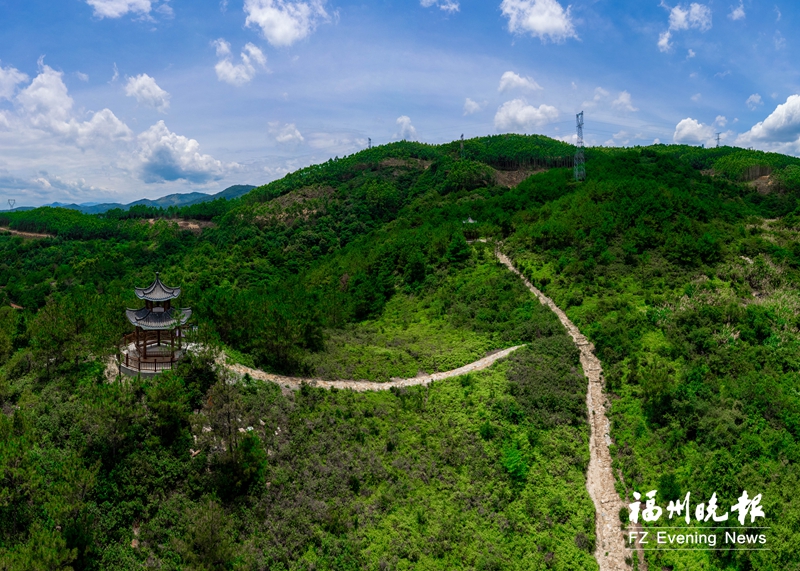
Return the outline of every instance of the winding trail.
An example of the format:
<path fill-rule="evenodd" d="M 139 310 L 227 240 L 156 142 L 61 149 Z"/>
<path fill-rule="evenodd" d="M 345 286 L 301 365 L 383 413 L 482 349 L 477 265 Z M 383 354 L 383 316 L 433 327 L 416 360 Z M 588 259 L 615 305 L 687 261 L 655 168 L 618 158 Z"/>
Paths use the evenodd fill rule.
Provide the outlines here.
<path fill-rule="evenodd" d="M 384 383 L 366 381 L 344 380 L 333 381 L 311 378 L 288 377 L 269 373 L 237 364 L 225 366 L 230 370 L 240 375 L 249 374 L 252 378 L 275 383 L 284 388 L 295 390 L 299 389 L 303 383 L 322 388 L 350 389 L 361 392 L 366 391 L 378 391 L 418 385 L 427 385 L 434 381 L 463 375 L 488 368 L 498 360 L 505 357 L 523 346 L 521 345 L 499 351 L 472 363 L 450 371 L 429 374 L 407 379 L 393 379 Z"/>
<path fill-rule="evenodd" d="M 520 276 L 526 286 L 540 301 L 554 312 L 573 339 L 580 351 L 580 360 L 584 373 L 588 379 L 587 404 L 590 428 L 590 461 L 587 474 L 587 489 L 595 505 L 596 511 L 596 546 L 595 555 L 601 571 L 626 571 L 630 568 L 625 562 L 626 557 L 633 557 L 630 549 L 626 548 L 620 525 L 619 512 L 621 508 L 627 508 L 620 498 L 616 491 L 609 446 L 612 442 L 609 434 L 610 426 L 606 413 L 608 403 L 603 393 L 604 382 L 600 360 L 593 354 L 594 347 L 556 304 L 530 283 L 514 266 L 508 257 L 497 251 L 496 256 L 509 270 Z"/>
<path fill-rule="evenodd" d="M 610 436 L 610 424 L 606 414 L 608 402 L 603 393 L 604 382 L 600 360 L 593 354 L 594 347 L 556 304 L 535 287 L 514 266 L 508 257 L 497 250 L 495 254 L 501 263 L 520 277 L 525 285 L 541 302 L 552 310 L 573 339 L 580 352 L 580 362 L 588 381 L 586 402 L 590 427 L 590 461 L 588 469 L 586 486 L 596 508 L 596 540 L 595 557 L 601 571 L 626 571 L 630 569 L 624 559 L 636 557 L 625 545 L 619 514 L 621 509 L 628 509 L 617 494 L 609 447 L 612 443 Z M 256 379 L 275 383 L 285 389 L 298 390 L 303 383 L 322 388 L 351 389 L 357 391 L 377 391 L 419 385 L 427 385 L 433 381 L 450 378 L 485 369 L 522 346 L 515 346 L 495 353 L 457 369 L 405 379 L 396 379 L 383 383 L 349 380 L 332 381 L 310 378 L 290 377 L 272 374 L 237 364 L 226 364 L 226 368 L 239 375 L 247 374 Z"/>

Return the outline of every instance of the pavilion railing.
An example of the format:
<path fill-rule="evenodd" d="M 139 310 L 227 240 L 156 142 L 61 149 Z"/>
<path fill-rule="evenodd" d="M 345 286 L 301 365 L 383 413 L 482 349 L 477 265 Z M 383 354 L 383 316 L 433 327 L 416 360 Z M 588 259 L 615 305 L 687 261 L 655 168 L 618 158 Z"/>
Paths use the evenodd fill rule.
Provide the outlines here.
<path fill-rule="evenodd" d="M 182 345 L 186 338 L 185 330 L 189 328 L 179 328 L 173 331 L 161 332 L 160 337 L 157 331 L 141 331 L 138 336 L 134 333 L 123 335 L 123 342 L 125 346 L 124 357 L 125 368 L 142 372 L 159 372 L 172 369 L 177 361 L 183 356 L 179 353 L 176 359 L 176 353 L 185 349 Z M 132 344 L 138 350 L 143 347 L 148 357 L 144 357 L 138 353 L 134 354 L 128 349 Z"/>

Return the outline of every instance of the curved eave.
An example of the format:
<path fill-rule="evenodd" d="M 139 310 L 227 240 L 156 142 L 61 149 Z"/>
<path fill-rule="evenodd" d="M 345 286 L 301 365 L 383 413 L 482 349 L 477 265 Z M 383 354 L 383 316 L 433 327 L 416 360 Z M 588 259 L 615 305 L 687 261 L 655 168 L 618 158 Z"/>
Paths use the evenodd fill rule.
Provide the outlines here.
<path fill-rule="evenodd" d="M 173 288 L 166 286 L 161 282 L 160 277 L 156 276 L 155 281 L 149 286 L 145 288 L 134 288 L 136 297 L 143 300 L 157 302 L 161 302 L 177 298 L 181 293 L 181 288 L 179 287 Z"/>
<path fill-rule="evenodd" d="M 192 312 L 191 308 L 173 309 L 168 312 L 153 312 L 146 309 L 135 310 L 130 308 L 126 310 L 126 316 L 131 324 L 145 331 L 166 330 L 171 330 L 183 325 L 190 319 Z"/>

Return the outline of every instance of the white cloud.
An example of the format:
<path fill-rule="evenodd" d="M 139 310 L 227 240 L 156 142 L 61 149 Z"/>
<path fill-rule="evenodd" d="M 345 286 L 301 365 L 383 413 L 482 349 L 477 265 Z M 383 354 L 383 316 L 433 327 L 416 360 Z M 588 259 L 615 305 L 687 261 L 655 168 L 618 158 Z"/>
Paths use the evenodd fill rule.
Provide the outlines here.
<path fill-rule="evenodd" d="M 696 93 L 690 97 L 691 100 L 695 102 L 699 102 L 702 98 L 702 94 L 700 93 Z"/>
<path fill-rule="evenodd" d="M 269 43 L 275 47 L 286 47 L 306 37 L 314 31 L 319 22 L 328 21 L 329 17 L 324 8 L 325 0 L 311 0 L 307 2 L 292 0 L 244 0 L 244 10 L 247 15 L 246 26 L 258 26 Z"/>
<path fill-rule="evenodd" d="M 670 31 L 665 31 L 659 35 L 659 39 L 657 43 L 658 47 L 661 52 L 668 52 L 672 48 L 672 44 L 670 43 L 671 35 L 672 35 Z"/>
<path fill-rule="evenodd" d="M 696 56 L 696 52 L 692 49 L 689 49 L 688 52 L 687 59 L 690 59 L 695 57 Z"/>
<path fill-rule="evenodd" d="M 249 83 L 257 73 L 257 67 L 265 70 L 267 59 L 261 50 L 252 43 L 247 43 L 240 55 L 241 63 L 233 64 L 230 43 L 221 38 L 212 43 L 215 47 L 219 62 L 214 66 L 218 79 L 232 85 L 239 86 Z"/>
<path fill-rule="evenodd" d="M 677 125 L 673 137 L 674 142 L 680 144 L 710 144 L 714 139 L 715 134 L 713 126 L 703 124 L 692 118 L 687 118 L 682 120 Z"/>
<path fill-rule="evenodd" d="M 17 85 L 29 79 L 27 75 L 21 72 L 12 66 L 9 66 L 4 68 L 0 67 L 0 99 L 6 99 L 10 100 L 13 96 Z"/>
<path fill-rule="evenodd" d="M 548 39 L 555 42 L 560 42 L 570 38 L 577 38 L 570 14 L 569 6 L 566 10 L 555 0 L 503 0 L 500 7 L 504 16 L 508 18 L 508 30 L 513 33 L 527 33 L 539 38 L 544 42 Z"/>
<path fill-rule="evenodd" d="M 404 140 L 417 140 L 417 132 L 415 128 L 411 123 L 411 119 L 407 116 L 401 116 L 397 118 L 396 123 L 399 127 L 399 133 L 394 137 Z"/>
<path fill-rule="evenodd" d="M 142 14 L 148 14 L 151 10 L 152 6 L 150 0 L 85 0 L 94 10 L 94 15 L 103 18 L 118 18 L 130 12 Z"/>
<path fill-rule="evenodd" d="M 210 156 L 199 153 L 199 143 L 195 140 L 170 132 L 163 119 L 138 136 L 139 148 L 138 154 L 139 162 L 139 175 L 145 183 L 158 183 L 167 181 L 184 180 L 197 183 L 202 183 L 221 178 L 224 170 L 224 164 Z"/>
<path fill-rule="evenodd" d="M 338 153 L 343 154 L 351 153 L 367 147 L 369 141 L 365 138 L 361 138 L 352 132 L 315 132 L 308 135 L 308 146 L 314 149 L 324 150 L 328 154 Z M 298 165 L 294 170 L 304 165 Z"/>
<path fill-rule="evenodd" d="M 786 38 L 782 35 L 780 31 L 776 31 L 774 37 L 774 43 L 776 50 L 783 50 L 786 46 Z"/>
<path fill-rule="evenodd" d="M 594 95 L 592 100 L 583 102 L 582 105 L 583 108 L 592 108 L 596 106 L 601 100 L 609 96 L 609 92 L 601 87 L 597 87 L 594 91 Z"/>
<path fill-rule="evenodd" d="M 762 97 L 757 93 L 749 96 L 746 101 L 746 105 L 752 110 L 756 110 L 758 106 L 763 105 Z"/>
<path fill-rule="evenodd" d="M 119 72 L 116 64 L 115 61 L 113 65 L 114 73 L 109 83 L 113 83 L 114 82 L 119 78 Z"/>
<path fill-rule="evenodd" d="M 744 19 L 746 15 L 743 4 L 743 0 L 740 0 L 740 4 L 736 7 L 731 7 L 731 11 L 729 15 L 729 18 L 735 21 L 737 20 Z"/>
<path fill-rule="evenodd" d="M 540 105 L 538 108 L 528 104 L 524 98 L 519 98 L 504 103 L 499 107 L 494 119 L 495 126 L 498 130 L 509 131 L 521 131 L 526 132 L 535 128 L 540 127 L 557 119 L 559 115 L 558 110 L 554 107 L 544 104 Z"/>
<path fill-rule="evenodd" d="M 464 116 L 473 114 L 483 109 L 486 104 L 486 102 L 479 103 L 469 98 L 466 98 L 463 109 Z"/>
<path fill-rule="evenodd" d="M 299 143 L 304 141 L 304 138 L 294 123 L 288 124 L 281 126 L 279 122 L 269 122 L 269 133 L 275 136 L 275 140 L 279 143 Z"/>
<path fill-rule="evenodd" d="M 524 78 L 517 74 L 511 71 L 506 71 L 501 77 L 497 92 L 504 92 L 509 90 L 518 89 L 528 91 L 532 91 L 541 90 L 542 88 L 536 81 L 529 77 Z"/>
<path fill-rule="evenodd" d="M 75 72 L 75 73 L 79 80 L 84 82 L 88 82 L 89 78 L 88 74 L 83 73 L 78 71 L 79 72 Z"/>
<path fill-rule="evenodd" d="M 716 117 L 714 124 L 722 128 L 726 126 L 728 121 L 726 117 L 721 115 L 720 115 Z"/>
<path fill-rule="evenodd" d="M 670 9 L 669 22 L 668 30 L 660 34 L 657 44 L 660 51 L 665 52 L 669 51 L 672 47 L 671 41 L 673 32 L 691 29 L 697 29 L 703 32 L 709 30 L 712 26 L 712 13 L 710 8 L 706 5 L 695 3 L 691 3 L 688 7 L 684 6 L 678 5 Z M 661 6 L 665 8 L 670 8 L 662 1 Z"/>
<path fill-rule="evenodd" d="M 166 111 L 169 107 L 170 94 L 158 86 L 155 79 L 146 74 L 142 74 L 137 76 L 128 78 L 128 81 L 125 87 L 125 92 L 128 97 L 134 97 L 138 103 L 146 105 L 155 109 L 162 113 L 166 113 Z"/>
<path fill-rule="evenodd" d="M 454 0 L 420 0 L 420 4 L 424 7 L 438 6 L 440 10 L 452 13 L 454 12 L 458 12 L 460 8 L 459 2 Z"/>
<path fill-rule="evenodd" d="M 174 12 L 171 6 L 167 2 L 169 1 L 166 0 L 154 10 L 166 18 L 170 18 L 174 17 Z"/>
<path fill-rule="evenodd" d="M 633 106 L 630 93 L 626 91 L 621 91 L 617 99 L 612 102 L 612 107 L 619 110 L 628 111 L 634 112 L 640 110 Z"/>
<path fill-rule="evenodd" d="M 688 9 L 678 5 L 671 9 L 669 19 L 669 30 L 673 31 L 693 29 L 698 29 L 701 31 L 708 31 L 712 26 L 712 12 L 708 6 L 696 3 L 691 3 Z"/>
<path fill-rule="evenodd" d="M 128 140 L 132 134 L 129 128 L 108 109 L 104 109 L 94 114 L 90 121 L 78 121 L 72 112 L 73 102 L 62 79 L 63 73 L 55 71 L 40 61 L 41 69 L 40 74 L 16 97 L 24 120 L 30 127 L 58 135 L 83 147 L 110 140 Z"/>
<path fill-rule="evenodd" d="M 741 135 L 737 141 L 744 143 L 754 142 L 777 143 L 793 143 L 797 146 L 800 135 L 800 95 L 795 94 L 788 97 L 786 102 L 777 106 L 775 110 L 763 121 L 758 123 L 747 132 Z M 800 146 L 795 148 L 800 149 Z"/>

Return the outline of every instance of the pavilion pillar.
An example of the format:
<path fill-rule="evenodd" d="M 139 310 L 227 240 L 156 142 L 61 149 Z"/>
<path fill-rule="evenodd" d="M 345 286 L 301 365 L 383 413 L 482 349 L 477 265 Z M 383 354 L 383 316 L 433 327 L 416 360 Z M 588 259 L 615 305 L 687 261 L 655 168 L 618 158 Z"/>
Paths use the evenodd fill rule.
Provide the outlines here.
<path fill-rule="evenodd" d="M 159 330 L 157 330 L 157 345 L 160 346 L 161 344 L 161 331 Z"/>

